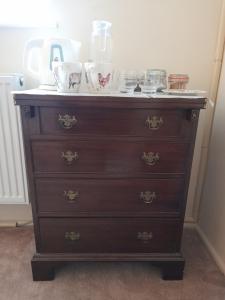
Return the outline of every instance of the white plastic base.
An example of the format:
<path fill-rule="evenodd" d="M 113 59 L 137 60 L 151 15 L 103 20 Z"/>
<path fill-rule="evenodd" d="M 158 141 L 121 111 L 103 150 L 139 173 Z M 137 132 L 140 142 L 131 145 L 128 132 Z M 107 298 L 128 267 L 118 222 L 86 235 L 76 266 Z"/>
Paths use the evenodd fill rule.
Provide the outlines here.
<path fill-rule="evenodd" d="M 44 90 L 56 91 L 57 89 L 56 85 L 50 85 L 44 84 L 40 84 L 39 89 Z"/>

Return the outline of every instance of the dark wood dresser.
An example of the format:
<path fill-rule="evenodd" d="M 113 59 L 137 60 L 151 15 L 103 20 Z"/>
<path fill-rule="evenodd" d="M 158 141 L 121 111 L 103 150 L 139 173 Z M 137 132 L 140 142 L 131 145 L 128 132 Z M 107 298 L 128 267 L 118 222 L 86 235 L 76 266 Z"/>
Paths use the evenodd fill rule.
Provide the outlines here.
<path fill-rule="evenodd" d="M 184 216 L 199 112 L 205 105 L 205 98 L 157 98 L 84 95 L 70 95 L 48 94 L 30 91 L 14 95 L 15 105 L 20 105 L 21 109 L 30 198 L 32 205 L 36 246 L 36 253 L 32 260 L 33 280 L 50 280 L 54 278 L 55 268 L 67 262 L 78 261 L 150 261 L 161 267 L 164 279 L 183 279 L 184 259 L 180 253 Z"/>

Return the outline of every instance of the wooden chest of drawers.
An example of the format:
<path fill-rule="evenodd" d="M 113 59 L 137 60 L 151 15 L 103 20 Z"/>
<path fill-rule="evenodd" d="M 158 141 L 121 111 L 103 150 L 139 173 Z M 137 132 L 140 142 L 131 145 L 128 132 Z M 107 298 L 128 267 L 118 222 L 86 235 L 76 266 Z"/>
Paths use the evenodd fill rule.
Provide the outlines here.
<path fill-rule="evenodd" d="M 14 94 L 15 103 L 21 106 L 23 128 L 29 185 L 29 193 L 32 204 L 36 245 L 36 253 L 32 260 L 33 280 L 49 280 L 54 278 L 54 270 L 58 265 L 72 261 L 147 261 L 159 264 L 162 268 L 164 279 L 183 279 L 184 259 L 180 252 L 184 216 L 199 110 L 205 106 L 205 98 L 176 99 L 166 98 L 153 99 L 132 97 L 124 97 L 65 95 L 28 92 Z"/>

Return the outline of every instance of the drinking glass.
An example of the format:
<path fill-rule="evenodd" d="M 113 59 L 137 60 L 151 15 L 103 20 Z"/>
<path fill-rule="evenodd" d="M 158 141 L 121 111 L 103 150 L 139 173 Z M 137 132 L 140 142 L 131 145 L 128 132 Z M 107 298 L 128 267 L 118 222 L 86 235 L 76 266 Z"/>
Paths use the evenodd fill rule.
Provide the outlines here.
<path fill-rule="evenodd" d="M 136 71 L 128 70 L 126 71 L 122 71 L 120 74 L 119 84 L 119 88 L 120 92 L 127 93 L 133 93 L 135 88 L 136 88 L 138 79 L 138 75 Z"/>
<path fill-rule="evenodd" d="M 143 93 L 155 93 L 161 91 L 161 90 L 166 88 L 166 78 L 167 78 L 165 70 L 153 69 L 148 69 L 145 74 L 145 78 L 142 90 Z"/>

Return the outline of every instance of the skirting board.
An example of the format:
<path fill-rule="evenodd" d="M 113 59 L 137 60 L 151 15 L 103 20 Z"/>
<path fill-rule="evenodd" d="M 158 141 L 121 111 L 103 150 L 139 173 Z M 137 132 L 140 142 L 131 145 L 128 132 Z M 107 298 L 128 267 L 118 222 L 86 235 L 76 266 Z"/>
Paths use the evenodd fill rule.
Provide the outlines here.
<path fill-rule="evenodd" d="M 20 227 L 29 226 L 33 226 L 33 221 L 31 220 L 29 221 L 0 221 L 0 228 L 3 227 Z"/>
<path fill-rule="evenodd" d="M 193 217 L 189 216 L 186 216 L 184 221 L 184 225 L 189 225 L 187 224 L 193 225 L 197 222 L 196 221 Z"/>
<path fill-rule="evenodd" d="M 225 275 L 225 263 L 218 254 L 217 252 L 211 243 L 208 239 L 207 237 L 198 224 L 196 224 L 195 227 L 201 239 L 209 252 L 217 265 L 221 272 Z"/>
<path fill-rule="evenodd" d="M 0 222 L 0 227 L 16 227 L 16 222 L 14 221 L 4 221 Z"/>

